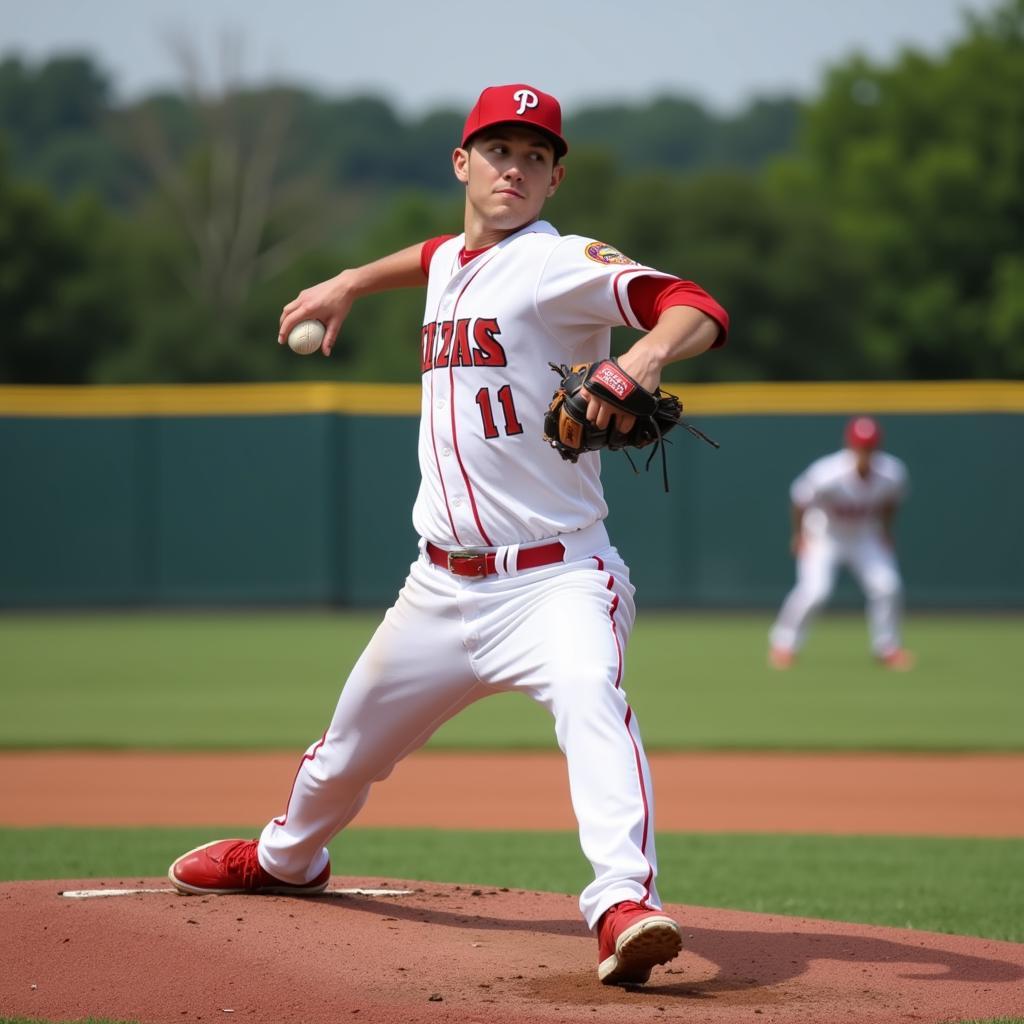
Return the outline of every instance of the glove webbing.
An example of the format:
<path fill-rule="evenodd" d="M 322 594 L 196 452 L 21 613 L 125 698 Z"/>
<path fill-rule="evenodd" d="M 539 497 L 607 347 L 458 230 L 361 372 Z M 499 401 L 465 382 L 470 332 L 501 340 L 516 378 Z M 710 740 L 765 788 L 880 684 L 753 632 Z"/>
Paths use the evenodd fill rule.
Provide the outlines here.
<path fill-rule="evenodd" d="M 661 450 L 663 469 L 663 480 L 665 493 L 669 493 L 669 487 L 667 469 L 667 460 L 664 446 L 672 442 L 663 436 L 656 419 L 652 418 L 654 428 L 659 436 L 645 464 L 645 471 L 649 471 L 651 462 L 659 449 Z M 703 440 L 715 448 L 720 448 L 719 443 L 715 441 L 696 427 L 686 421 L 679 419 L 678 425 L 685 427 L 691 434 Z M 639 472 L 626 447 L 621 449 L 626 456 L 635 474 L 639 475 Z"/>

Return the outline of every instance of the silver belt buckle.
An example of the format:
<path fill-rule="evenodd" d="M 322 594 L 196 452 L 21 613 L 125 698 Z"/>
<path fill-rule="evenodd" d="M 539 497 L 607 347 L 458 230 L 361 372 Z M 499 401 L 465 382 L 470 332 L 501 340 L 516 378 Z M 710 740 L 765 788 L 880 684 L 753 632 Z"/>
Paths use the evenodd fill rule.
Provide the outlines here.
<path fill-rule="evenodd" d="M 467 549 L 458 549 L 447 552 L 447 567 L 452 574 L 468 578 L 483 578 L 487 575 L 485 554 L 480 552 Z M 458 561 L 459 568 L 455 568 Z"/>

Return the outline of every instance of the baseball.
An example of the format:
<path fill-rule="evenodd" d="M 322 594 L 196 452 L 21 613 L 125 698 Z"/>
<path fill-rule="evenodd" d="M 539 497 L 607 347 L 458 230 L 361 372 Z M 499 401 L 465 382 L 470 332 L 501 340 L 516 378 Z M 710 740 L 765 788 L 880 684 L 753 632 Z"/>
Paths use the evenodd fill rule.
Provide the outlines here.
<path fill-rule="evenodd" d="M 309 355 L 319 350 L 325 335 L 326 328 L 319 320 L 305 320 L 296 325 L 290 333 L 287 340 L 290 348 L 295 352 L 302 355 Z"/>

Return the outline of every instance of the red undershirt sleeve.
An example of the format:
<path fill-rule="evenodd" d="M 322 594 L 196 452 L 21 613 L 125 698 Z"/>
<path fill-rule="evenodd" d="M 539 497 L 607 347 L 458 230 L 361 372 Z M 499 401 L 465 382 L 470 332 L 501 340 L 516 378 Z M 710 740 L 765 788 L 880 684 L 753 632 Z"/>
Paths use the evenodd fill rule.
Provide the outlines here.
<path fill-rule="evenodd" d="M 422 245 L 420 256 L 420 262 L 425 277 L 429 276 L 429 266 L 434 254 L 441 245 L 456 236 L 452 234 L 448 234 L 432 238 L 425 241 Z"/>
<path fill-rule="evenodd" d="M 719 326 L 719 333 L 712 347 L 719 347 L 725 344 L 729 327 L 729 319 L 727 311 L 701 287 L 692 282 L 674 278 L 670 279 L 645 275 L 636 277 L 627 285 L 630 304 L 639 321 L 648 330 L 653 328 L 664 311 L 672 306 L 681 305 L 697 308 L 715 320 Z"/>

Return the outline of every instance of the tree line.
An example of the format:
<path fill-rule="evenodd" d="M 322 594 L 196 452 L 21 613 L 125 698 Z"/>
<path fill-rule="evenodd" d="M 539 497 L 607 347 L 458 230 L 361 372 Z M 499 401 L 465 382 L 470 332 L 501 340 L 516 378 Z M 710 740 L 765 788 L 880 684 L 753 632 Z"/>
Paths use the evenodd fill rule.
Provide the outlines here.
<path fill-rule="evenodd" d="M 561 230 L 600 238 L 639 260 L 702 283 L 726 305 L 734 319 L 730 344 L 712 357 L 670 368 L 675 380 L 939 379 L 1022 376 L 1024 367 L 1024 0 L 1008 0 L 987 14 L 965 14 L 960 37 L 937 56 L 908 50 L 887 64 L 852 55 L 827 71 L 818 94 L 807 99 L 763 98 L 731 116 L 716 115 L 692 99 L 677 97 L 567 111 L 567 181 L 544 212 Z M 465 112 L 439 109 L 410 120 L 373 96 L 330 98 L 284 85 L 209 91 L 186 80 L 180 90 L 118 105 L 106 74 L 88 57 L 71 55 L 31 66 L 14 55 L 0 61 L 0 347 L 0 381 L 30 383 L 269 380 L 302 377 L 413 381 L 419 376 L 417 333 L 423 297 L 417 289 L 366 299 L 354 309 L 333 360 L 300 359 L 274 345 L 279 309 L 302 288 L 340 270 L 428 236 L 461 230 L 462 200 L 449 165 Z"/>

